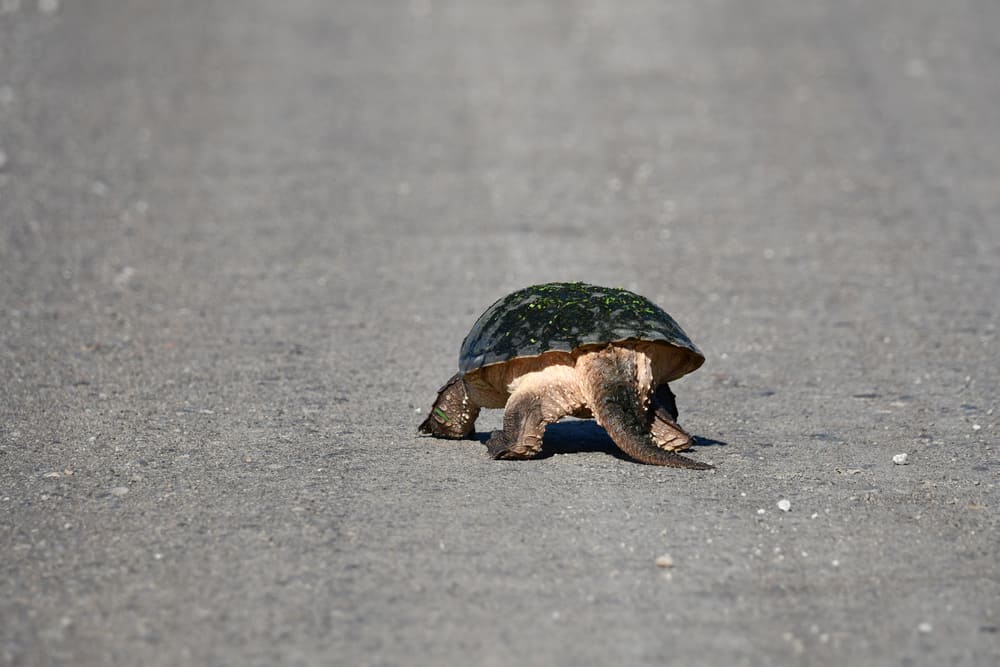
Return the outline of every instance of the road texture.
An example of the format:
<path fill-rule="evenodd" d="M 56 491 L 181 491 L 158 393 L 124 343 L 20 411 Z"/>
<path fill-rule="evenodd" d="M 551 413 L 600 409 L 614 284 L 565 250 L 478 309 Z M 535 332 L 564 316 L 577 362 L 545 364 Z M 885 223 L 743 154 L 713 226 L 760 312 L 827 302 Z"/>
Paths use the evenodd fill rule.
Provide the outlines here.
<path fill-rule="evenodd" d="M 986 0 L 575 2 L 237 0 L 2 0 L 0 18 L 0 665 L 995 665 L 1000 663 L 1000 346 L 998 340 L 1000 277 L 1000 4 Z M 454 372 L 461 338 L 484 307 L 513 289 L 548 280 L 582 280 L 634 289 L 670 311 L 708 355 L 705 367 L 675 385 L 683 424 L 701 439 L 692 456 L 718 465 L 711 473 L 641 466 L 622 457 L 599 428 L 573 421 L 549 427 L 545 457 L 529 462 L 489 461 L 482 443 L 501 413 L 483 415 L 477 440 L 448 443 L 415 435 L 439 385 Z"/>

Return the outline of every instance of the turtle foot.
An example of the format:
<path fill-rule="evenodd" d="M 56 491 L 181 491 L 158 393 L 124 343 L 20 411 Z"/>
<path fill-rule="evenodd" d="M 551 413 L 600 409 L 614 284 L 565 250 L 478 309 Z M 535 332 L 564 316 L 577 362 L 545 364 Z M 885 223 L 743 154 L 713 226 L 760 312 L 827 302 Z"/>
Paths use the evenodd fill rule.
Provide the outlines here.
<path fill-rule="evenodd" d="M 537 454 L 537 450 L 525 446 L 516 442 L 512 442 L 503 431 L 498 431 L 493 432 L 486 444 L 488 452 L 493 459 L 504 460 L 521 460 L 534 458 Z"/>

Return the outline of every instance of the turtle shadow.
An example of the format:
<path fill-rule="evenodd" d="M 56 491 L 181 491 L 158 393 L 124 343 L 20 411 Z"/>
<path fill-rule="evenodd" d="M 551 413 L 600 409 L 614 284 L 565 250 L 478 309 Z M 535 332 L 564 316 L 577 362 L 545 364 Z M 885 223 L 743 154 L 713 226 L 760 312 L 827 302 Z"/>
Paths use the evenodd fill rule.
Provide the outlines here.
<path fill-rule="evenodd" d="M 591 419 L 580 419 L 568 418 L 562 421 L 547 426 L 543 439 L 542 451 L 535 459 L 546 459 L 558 454 L 591 453 L 602 453 L 624 460 L 633 460 L 617 446 L 604 429 Z M 695 449 L 705 446 L 725 446 L 728 442 L 692 435 Z M 474 437 L 479 442 L 485 445 L 491 434 L 487 432 L 477 432 Z"/>

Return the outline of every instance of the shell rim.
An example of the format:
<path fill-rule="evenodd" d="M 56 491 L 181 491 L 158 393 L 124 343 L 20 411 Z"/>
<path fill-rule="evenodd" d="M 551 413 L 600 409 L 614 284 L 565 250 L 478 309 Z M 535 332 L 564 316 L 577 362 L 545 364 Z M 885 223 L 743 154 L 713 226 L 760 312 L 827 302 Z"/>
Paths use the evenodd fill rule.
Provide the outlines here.
<path fill-rule="evenodd" d="M 672 382 L 699 369 L 706 361 L 705 355 L 692 343 L 691 347 L 676 345 L 664 340 L 652 340 L 635 337 L 628 337 L 606 341 L 581 344 L 567 350 L 552 348 L 543 351 L 537 354 L 527 354 L 515 356 L 509 359 L 487 363 L 464 369 L 460 366 L 459 370 L 463 377 L 467 377 L 489 368 L 497 367 L 523 360 L 541 358 L 550 353 L 572 354 L 574 355 L 587 351 L 600 349 L 612 345 L 633 342 L 638 342 L 671 348 L 683 354 L 690 362 L 684 366 L 683 372 L 673 375 L 665 381 Z"/>

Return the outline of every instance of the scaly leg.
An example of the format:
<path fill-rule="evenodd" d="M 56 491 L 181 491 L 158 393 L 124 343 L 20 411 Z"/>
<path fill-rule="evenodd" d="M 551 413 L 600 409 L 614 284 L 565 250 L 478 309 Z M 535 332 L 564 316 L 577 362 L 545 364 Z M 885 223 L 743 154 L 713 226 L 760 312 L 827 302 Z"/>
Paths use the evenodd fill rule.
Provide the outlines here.
<path fill-rule="evenodd" d="M 541 452 L 543 434 L 547 425 L 556 421 L 567 414 L 566 407 L 535 387 L 525 387 L 514 392 L 510 397 L 505 408 L 502 431 L 494 431 L 491 437 L 486 444 L 490 455 L 495 459 L 531 459 Z"/>
<path fill-rule="evenodd" d="M 651 434 L 658 447 L 670 451 L 681 451 L 692 448 L 692 438 L 677 422 L 678 413 L 674 394 L 666 383 L 665 383 L 658 386 L 652 398 L 649 410 L 651 422 Z"/>

